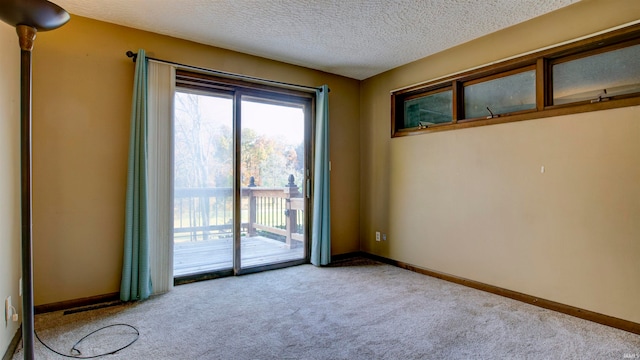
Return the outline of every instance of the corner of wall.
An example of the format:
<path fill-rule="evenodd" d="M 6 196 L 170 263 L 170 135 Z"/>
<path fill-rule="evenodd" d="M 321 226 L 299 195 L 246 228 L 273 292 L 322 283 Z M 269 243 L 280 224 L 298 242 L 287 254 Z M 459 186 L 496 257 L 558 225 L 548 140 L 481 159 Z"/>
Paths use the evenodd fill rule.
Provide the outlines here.
<path fill-rule="evenodd" d="M 13 28 L 0 22 L 0 66 L 3 70 L 0 79 L 0 245 L 0 302 L 4 310 L 4 300 L 11 295 L 13 305 L 21 317 L 21 298 L 19 292 L 20 266 L 20 242 L 19 195 L 20 191 L 19 176 L 19 98 L 19 50 L 17 37 Z M 19 329 L 20 322 L 5 322 L 4 316 L 0 316 L 0 355 L 7 351 Z"/>

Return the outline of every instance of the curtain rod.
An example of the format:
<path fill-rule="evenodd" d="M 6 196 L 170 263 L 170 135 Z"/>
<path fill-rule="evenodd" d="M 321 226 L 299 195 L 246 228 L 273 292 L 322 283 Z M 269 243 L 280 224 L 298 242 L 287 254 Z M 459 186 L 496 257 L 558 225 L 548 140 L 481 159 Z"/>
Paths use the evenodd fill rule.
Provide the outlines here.
<path fill-rule="evenodd" d="M 308 90 L 317 90 L 322 91 L 322 87 L 313 87 L 294 84 L 259 78 L 231 73 L 189 65 L 146 56 L 147 59 L 168 64 L 187 69 L 191 69 L 217 75 L 224 77 L 250 81 L 259 83 L 279 85 L 294 89 L 310 91 Z M 125 56 L 132 58 L 133 62 L 136 62 L 138 54 L 131 51 L 127 51 Z M 328 89 L 329 93 L 332 90 Z"/>

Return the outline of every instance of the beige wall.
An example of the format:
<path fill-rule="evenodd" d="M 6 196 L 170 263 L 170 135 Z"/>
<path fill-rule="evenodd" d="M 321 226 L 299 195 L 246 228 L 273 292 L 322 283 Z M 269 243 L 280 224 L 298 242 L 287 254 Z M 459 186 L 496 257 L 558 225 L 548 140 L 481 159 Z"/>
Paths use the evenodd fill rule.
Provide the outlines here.
<path fill-rule="evenodd" d="M 149 56 L 191 65 L 280 81 L 312 86 L 327 83 L 331 89 L 330 101 L 332 170 L 332 253 L 337 254 L 359 250 L 359 129 L 359 81 L 168 37 L 73 16 L 69 23 L 56 31 L 40 34 L 34 55 L 34 213 L 35 305 L 118 292 L 121 268 L 124 199 L 126 180 L 129 122 L 134 64 L 125 55 L 126 51 L 144 48 Z"/>
<path fill-rule="evenodd" d="M 587 0 L 548 15 L 454 48 L 366 80 L 361 83 L 361 250 L 423 267 L 640 323 L 640 267 L 638 261 L 640 244 L 640 107 L 634 107 L 390 139 L 390 90 L 432 79 L 629 22 L 640 18 L 640 2 L 633 0 Z M 374 240 L 376 230 L 388 233 L 389 241 L 380 243 Z"/>
<path fill-rule="evenodd" d="M 10 321 L 5 327 L 4 302 L 7 297 L 11 296 L 13 305 L 21 315 L 21 298 L 19 294 L 19 280 L 21 275 L 20 214 L 20 120 L 19 106 L 20 76 L 20 50 L 15 29 L 0 21 L 0 78 L 0 175 L 0 230 L 0 303 L 2 307 L 2 315 L 0 315 L 0 355 L 4 354 L 20 323 Z"/>

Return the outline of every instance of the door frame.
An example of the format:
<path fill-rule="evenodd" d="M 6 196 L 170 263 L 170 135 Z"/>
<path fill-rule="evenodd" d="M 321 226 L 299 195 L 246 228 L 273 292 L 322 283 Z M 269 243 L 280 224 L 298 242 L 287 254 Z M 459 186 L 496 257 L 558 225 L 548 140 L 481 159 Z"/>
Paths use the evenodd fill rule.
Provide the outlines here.
<path fill-rule="evenodd" d="M 229 269 L 202 272 L 174 277 L 174 285 L 227 276 L 246 274 L 310 263 L 311 243 L 310 237 L 312 216 L 313 178 L 313 164 L 315 145 L 315 91 L 303 91 L 233 79 L 225 78 L 201 73 L 182 70 L 176 70 L 176 89 L 187 89 L 210 94 L 221 93 L 231 94 L 233 98 L 233 124 L 232 128 L 233 142 L 233 217 L 233 268 Z M 303 186 L 304 208 L 304 257 L 301 259 L 249 267 L 242 267 L 241 258 L 241 225 L 242 221 L 241 212 L 241 134 L 242 104 L 241 100 L 243 96 L 266 99 L 273 102 L 290 103 L 304 106 L 305 125 L 304 130 L 304 170 L 305 178 L 302 182 Z"/>

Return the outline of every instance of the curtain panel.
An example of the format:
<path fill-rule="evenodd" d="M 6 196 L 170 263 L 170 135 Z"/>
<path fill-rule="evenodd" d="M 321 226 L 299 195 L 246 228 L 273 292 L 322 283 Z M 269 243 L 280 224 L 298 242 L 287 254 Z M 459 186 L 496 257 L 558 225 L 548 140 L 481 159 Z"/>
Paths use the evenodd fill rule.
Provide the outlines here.
<path fill-rule="evenodd" d="M 173 286 L 173 221 L 172 217 L 173 197 L 173 129 L 172 129 L 174 109 L 175 79 L 175 66 L 160 62 L 149 60 L 148 65 L 148 165 L 147 169 L 148 185 L 148 216 L 150 251 L 150 271 L 154 295 L 169 291 Z"/>
<path fill-rule="evenodd" d="M 147 60 L 143 49 L 138 52 L 136 64 L 132 107 L 126 207 L 123 267 L 120 296 L 122 301 L 143 300 L 154 294 L 168 292 L 173 286 L 173 258 L 171 209 L 173 196 L 172 171 L 172 133 L 173 101 L 175 89 L 175 66 Z"/>
<path fill-rule="evenodd" d="M 130 130 L 130 137 L 126 195 L 123 264 L 120 297 L 122 301 L 143 300 L 150 296 L 152 289 L 149 267 L 149 245 L 147 209 L 147 132 L 147 62 L 144 50 L 139 49 L 135 70 Z"/>
<path fill-rule="evenodd" d="M 328 105 L 329 89 L 327 85 L 324 85 L 316 91 L 316 127 L 315 152 L 313 212 L 311 242 L 311 263 L 317 266 L 328 265 L 331 260 L 331 233 L 330 204 L 329 135 L 329 120 Z"/>

